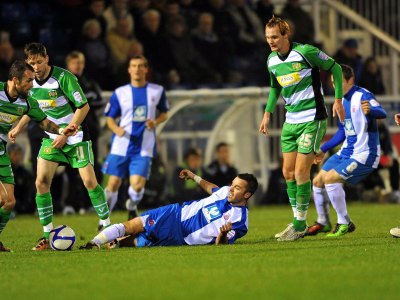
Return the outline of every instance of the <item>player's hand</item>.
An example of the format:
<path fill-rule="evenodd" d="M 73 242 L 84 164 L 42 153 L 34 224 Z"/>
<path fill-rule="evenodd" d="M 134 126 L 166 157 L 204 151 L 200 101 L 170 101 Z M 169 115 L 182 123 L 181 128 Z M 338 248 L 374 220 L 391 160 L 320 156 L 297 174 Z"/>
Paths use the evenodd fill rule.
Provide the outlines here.
<path fill-rule="evenodd" d="M 125 135 L 125 130 L 121 127 L 116 127 L 114 131 L 114 132 L 117 136 L 121 137 Z"/>
<path fill-rule="evenodd" d="M 325 155 L 325 153 L 321 151 L 320 151 L 316 153 L 314 159 L 313 163 L 316 164 L 317 164 L 321 163 Z"/>
<path fill-rule="evenodd" d="M 185 179 L 183 180 L 191 179 L 193 180 L 195 175 L 191 171 L 187 169 L 184 169 L 180 172 L 179 177 L 181 179 Z"/>
<path fill-rule="evenodd" d="M 52 147 L 56 149 L 60 149 L 64 146 L 66 142 L 68 137 L 64 135 L 58 135 L 54 140 L 52 143 Z"/>
<path fill-rule="evenodd" d="M 361 107 L 364 114 L 364 115 L 368 115 L 368 114 L 370 111 L 370 105 L 368 100 L 363 100 L 365 101 L 361 101 Z"/>
<path fill-rule="evenodd" d="M 230 222 L 227 223 L 220 227 L 220 233 L 224 234 L 225 236 L 230 230 L 231 232 L 232 227 L 232 223 Z"/>
<path fill-rule="evenodd" d="M 265 112 L 259 128 L 259 132 L 267 136 L 269 135 L 268 125 L 270 120 L 270 114 L 269 112 Z"/>
<path fill-rule="evenodd" d="M 18 126 L 10 130 L 8 134 L 8 138 L 10 142 L 14 143 L 16 142 L 16 138 L 19 134 L 20 132 L 20 128 L 19 130 Z"/>
<path fill-rule="evenodd" d="M 341 122 L 343 123 L 345 117 L 345 113 L 342 102 L 342 99 L 335 99 L 333 106 L 333 117 L 338 117 L 340 121 Z"/>
<path fill-rule="evenodd" d="M 154 129 L 155 128 L 157 124 L 155 120 L 149 119 L 147 119 L 145 124 L 147 129 L 150 130 Z"/>
<path fill-rule="evenodd" d="M 400 125 L 400 114 L 395 114 L 394 116 L 395 122 L 399 127 Z"/>
<path fill-rule="evenodd" d="M 70 124 L 64 128 L 63 129 L 62 134 L 68 137 L 68 136 L 72 136 L 76 135 L 76 134 L 78 131 L 78 126 L 75 124 Z"/>

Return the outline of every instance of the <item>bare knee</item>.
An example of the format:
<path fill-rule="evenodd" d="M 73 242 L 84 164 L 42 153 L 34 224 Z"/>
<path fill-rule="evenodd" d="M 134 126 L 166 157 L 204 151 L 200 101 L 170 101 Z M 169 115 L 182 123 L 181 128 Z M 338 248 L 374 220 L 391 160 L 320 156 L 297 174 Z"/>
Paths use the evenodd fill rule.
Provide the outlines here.
<path fill-rule="evenodd" d="M 2 206 L 4 210 L 9 211 L 13 210 L 14 206 L 15 208 L 16 201 L 15 197 L 13 195 L 9 195 L 4 199 L 2 199 L 2 202 L 5 204 Z"/>
<path fill-rule="evenodd" d="M 140 217 L 136 217 L 136 218 L 130 220 L 123 223 L 123 224 L 125 228 L 125 235 L 136 235 L 144 231 L 144 229 L 141 218 Z"/>
<path fill-rule="evenodd" d="M 287 180 L 295 180 L 295 174 L 294 170 L 287 168 L 283 168 L 282 170 L 284 178 Z"/>
<path fill-rule="evenodd" d="M 82 179 L 83 181 L 83 183 L 86 188 L 86 189 L 91 190 L 95 189 L 97 187 L 98 183 L 96 178 L 86 178 Z"/>
<path fill-rule="evenodd" d="M 43 194 L 49 192 L 50 188 L 50 184 L 49 180 L 48 180 L 44 177 L 37 177 L 35 183 L 36 188 L 38 193 L 41 194 Z"/>
<path fill-rule="evenodd" d="M 333 171 L 329 171 L 329 172 L 325 174 L 324 179 L 325 184 L 331 184 L 340 182 L 340 178 L 338 178 L 338 175 Z"/>

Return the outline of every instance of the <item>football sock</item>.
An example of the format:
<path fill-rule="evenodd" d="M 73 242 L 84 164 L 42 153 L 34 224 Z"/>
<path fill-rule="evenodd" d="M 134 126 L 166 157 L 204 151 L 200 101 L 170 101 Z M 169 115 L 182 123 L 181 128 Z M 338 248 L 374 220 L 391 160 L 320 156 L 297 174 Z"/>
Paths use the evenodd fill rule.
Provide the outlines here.
<path fill-rule="evenodd" d="M 294 218 L 295 220 L 297 211 L 296 210 L 296 198 L 297 188 L 296 181 L 286 181 L 287 187 L 287 192 L 290 204 L 293 212 Z"/>
<path fill-rule="evenodd" d="M 36 194 L 36 201 L 40 223 L 43 227 L 44 235 L 47 240 L 50 232 L 53 228 L 52 221 L 53 214 L 53 210 L 52 197 L 49 191 L 48 193 L 42 194 Z"/>
<path fill-rule="evenodd" d="M 128 193 L 131 200 L 136 206 L 139 204 L 143 197 L 144 193 L 144 188 L 143 188 L 138 192 L 137 192 L 130 186 L 128 190 Z"/>
<path fill-rule="evenodd" d="M 106 201 L 105 194 L 103 188 L 99 185 L 97 185 L 95 189 L 92 190 L 88 190 L 88 193 L 91 200 L 92 204 L 98 215 L 101 220 L 107 220 L 109 217 L 109 209 Z"/>
<path fill-rule="evenodd" d="M 1 233 L 5 227 L 10 218 L 11 212 L 12 211 L 7 211 L 2 208 L 0 208 L 0 235 Z"/>
<path fill-rule="evenodd" d="M 114 192 L 109 191 L 106 187 L 104 190 L 106 199 L 109 207 L 109 211 L 111 212 L 115 206 L 117 202 L 118 198 L 118 190 Z"/>
<path fill-rule="evenodd" d="M 108 227 L 103 230 L 103 231 L 93 238 L 92 242 L 98 245 L 101 245 L 112 241 L 117 238 L 125 236 L 125 228 L 123 224 L 119 223 L 120 224 L 115 224 Z"/>
<path fill-rule="evenodd" d="M 300 185 L 297 185 L 296 202 L 296 207 L 297 215 L 296 219 L 293 224 L 296 231 L 303 231 L 306 227 L 306 218 L 309 204 L 311 196 L 311 181 L 309 181 L 305 183 Z"/>
<path fill-rule="evenodd" d="M 325 184 L 325 187 L 329 198 L 337 214 L 337 223 L 342 224 L 348 224 L 350 221 L 350 219 L 347 212 L 347 208 L 345 198 L 345 191 L 344 191 L 342 183 L 335 183 L 331 184 Z"/>
<path fill-rule="evenodd" d="M 328 223 L 328 215 L 329 211 L 326 210 L 326 202 L 328 202 L 328 210 L 329 208 L 329 201 L 325 201 L 325 197 L 324 196 L 325 192 L 325 188 L 321 188 L 319 187 L 313 186 L 313 196 L 316 209 L 318 216 L 317 222 L 323 225 L 327 225 Z"/>

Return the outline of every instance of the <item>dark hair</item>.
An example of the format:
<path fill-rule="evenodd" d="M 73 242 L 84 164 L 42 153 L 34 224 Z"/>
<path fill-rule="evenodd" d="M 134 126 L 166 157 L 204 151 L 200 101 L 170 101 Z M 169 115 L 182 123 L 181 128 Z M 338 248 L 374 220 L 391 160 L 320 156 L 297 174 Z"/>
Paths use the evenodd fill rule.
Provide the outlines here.
<path fill-rule="evenodd" d="M 136 55 L 134 56 L 129 59 L 129 64 L 131 60 L 133 60 L 140 59 L 144 61 L 145 68 L 146 67 L 148 67 L 148 62 L 147 58 L 143 55 Z"/>
<path fill-rule="evenodd" d="M 351 80 L 350 79 L 355 77 L 353 69 L 349 66 L 344 64 L 341 64 L 342 71 L 344 79 L 347 81 Z"/>
<path fill-rule="evenodd" d="M 199 149 L 195 148 L 190 148 L 185 152 L 184 156 L 184 160 L 186 160 L 190 157 L 188 156 L 194 156 L 201 157 L 201 153 L 200 153 Z"/>
<path fill-rule="evenodd" d="M 267 22 L 266 27 L 271 28 L 278 26 L 281 34 L 283 35 L 287 34 L 289 35 L 291 31 L 290 28 L 289 24 L 284 20 L 282 18 L 278 18 L 273 15 L 271 19 Z"/>
<path fill-rule="evenodd" d="M 28 59 L 29 56 L 34 56 L 39 55 L 45 57 L 47 56 L 47 52 L 46 48 L 43 44 L 39 43 L 30 43 L 25 45 L 24 50 L 25 59 Z"/>
<path fill-rule="evenodd" d="M 23 60 L 16 60 L 11 66 L 9 70 L 8 76 L 8 80 L 12 80 L 12 78 L 16 77 L 17 79 L 21 81 L 26 70 L 30 70 L 30 71 L 34 72 L 34 70 L 32 66 L 31 66 Z"/>
<path fill-rule="evenodd" d="M 238 174 L 237 177 L 247 182 L 247 191 L 251 193 L 252 196 L 256 191 L 258 187 L 258 183 L 257 179 L 253 174 L 245 173 L 240 173 L 242 174 Z"/>
<path fill-rule="evenodd" d="M 221 147 L 228 147 L 229 145 L 229 144 L 225 142 L 221 142 L 217 144 L 215 148 L 217 152 Z"/>

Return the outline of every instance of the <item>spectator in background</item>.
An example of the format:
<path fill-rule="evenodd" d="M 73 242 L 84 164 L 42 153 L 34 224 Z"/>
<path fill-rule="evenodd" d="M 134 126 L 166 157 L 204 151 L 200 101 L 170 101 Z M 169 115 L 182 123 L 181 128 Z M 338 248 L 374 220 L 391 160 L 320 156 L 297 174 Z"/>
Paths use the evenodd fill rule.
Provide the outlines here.
<path fill-rule="evenodd" d="M 380 95 L 385 94 L 385 88 L 383 82 L 381 71 L 375 58 L 373 57 L 369 57 L 365 60 L 364 65 L 360 79 L 360 84 L 361 86 L 365 86 L 368 90 L 375 94 Z"/>
<path fill-rule="evenodd" d="M 293 33 L 292 40 L 301 43 L 314 45 L 314 36 L 315 32 L 314 25 L 313 21 L 309 13 L 302 8 L 299 0 L 288 0 L 282 12 L 282 17 L 289 20 L 293 23 L 294 27 Z"/>
<path fill-rule="evenodd" d="M 23 164 L 24 149 L 18 144 L 10 144 L 7 150 L 10 160 L 15 182 L 14 189 L 14 194 L 16 201 L 15 209 L 17 213 L 28 214 L 35 212 L 36 206 L 34 200 L 35 193 L 34 184 L 34 179 L 32 174 Z"/>
<path fill-rule="evenodd" d="M 354 70 L 355 78 L 355 84 L 358 84 L 360 79 L 363 68 L 362 58 L 358 51 L 358 44 L 357 40 L 353 38 L 349 38 L 344 41 L 342 46 L 333 57 L 336 62 L 350 66 Z M 368 86 L 365 87 L 368 88 Z"/>
<path fill-rule="evenodd" d="M 207 196 L 207 194 L 194 182 L 190 180 L 180 180 L 179 175 L 182 170 L 186 169 L 190 170 L 194 174 L 200 177 L 206 176 L 206 172 L 202 166 L 202 156 L 200 151 L 196 148 L 191 148 L 186 151 L 184 157 L 184 161 L 183 165 L 176 168 L 173 175 L 173 182 L 174 196 L 178 201 L 183 202 L 191 200 L 199 199 Z"/>
<path fill-rule="evenodd" d="M 143 30 L 143 16 L 146 11 L 150 9 L 151 1 L 149 0 L 131 0 L 129 3 L 129 10 L 135 21 L 135 26 L 134 33 L 135 31 L 135 36 L 138 36 Z"/>
<path fill-rule="evenodd" d="M 168 25 L 167 47 L 174 50 L 172 52 L 172 57 L 175 63 L 175 67 L 181 80 L 181 87 L 191 87 L 204 84 L 216 84 L 220 83 L 220 78 L 218 78 L 216 71 L 207 63 L 202 54 L 197 51 L 194 46 L 191 37 L 187 32 L 185 22 L 183 17 L 177 17 L 170 21 Z"/>
<path fill-rule="evenodd" d="M 0 43 L 0 81 L 7 81 L 8 77 L 8 71 L 10 68 L 13 62 L 15 57 L 14 52 L 14 48 L 12 44 L 8 41 L 3 41 L 1 42 Z"/>
<path fill-rule="evenodd" d="M 232 181 L 236 177 L 238 173 L 236 168 L 232 166 L 230 159 L 230 146 L 224 142 L 220 142 L 216 147 L 216 159 L 208 166 L 206 170 L 208 175 L 208 180 L 215 183 L 218 186 L 222 186 L 231 185 Z"/>
<path fill-rule="evenodd" d="M 105 36 L 107 29 L 107 22 L 103 14 L 105 10 L 105 0 L 90 0 L 88 5 L 85 9 L 83 13 L 83 22 L 81 28 L 83 27 L 84 22 L 90 19 L 94 19 L 98 21 L 100 25 L 101 29 L 101 38 L 105 38 Z"/>
<path fill-rule="evenodd" d="M 259 0 L 256 5 L 255 11 L 258 16 L 259 17 L 262 24 L 264 24 L 271 18 L 274 13 L 274 6 L 271 2 L 271 0 Z"/>
<path fill-rule="evenodd" d="M 104 11 L 103 15 L 107 23 L 107 31 L 106 33 L 113 29 L 117 27 L 118 20 L 122 19 L 126 19 L 127 25 L 131 30 L 133 33 L 134 31 L 134 20 L 132 16 L 129 11 L 128 0 L 112 0 L 112 4 Z"/>
<path fill-rule="evenodd" d="M 113 74 L 116 75 L 118 71 L 126 62 L 128 51 L 134 39 L 133 29 L 128 18 L 124 17 L 117 20 L 117 24 L 116 27 L 110 30 L 107 35 L 107 43 L 111 51 L 113 70 Z"/>
<path fill-rule="evenodd" d="M 156 9 L 150 9 L 143 14 L 143 30 L 138 35 L 138 39 L 142 42 L 146 56 L 149 60 L 150 66 L 152 73 L 153 80 L 169 87 L 169 86 L 178 84 L 180 80 L 176 69 L 174 69 L 174 64 L 172 51 L 168 46 L 167 42 L 164 36 L 161 32 L 161 15 Z M 160 49 L 164 49 L 161 52 Z"/>
<path fill-rule="evenodd" d="M 110 50 L 106 42 L 101 36 L 102 35 L 101 26 L 98 20 L 94 19 L 90 19 L 84 22 L 82 29 L 82 37 L 76 48 L 83 52 L 85 59 L 85 72 L 99 84 L 102 88 L 107 90 L 114 86 L 113 79 L 108 76 L 104 76 L 104 74 L 110 74 L 112 70 L 111 67 L 111 55 Z"/>
<path fill-rule="evenodd" d="M 197 24 L 198 15 L 198 11 L 196 7 L 195 2 L 194 0 L 180 0 L 180 14 L 185 18 L 187 25 L 188 23 L 188 28 L 193 29 Z"/>

